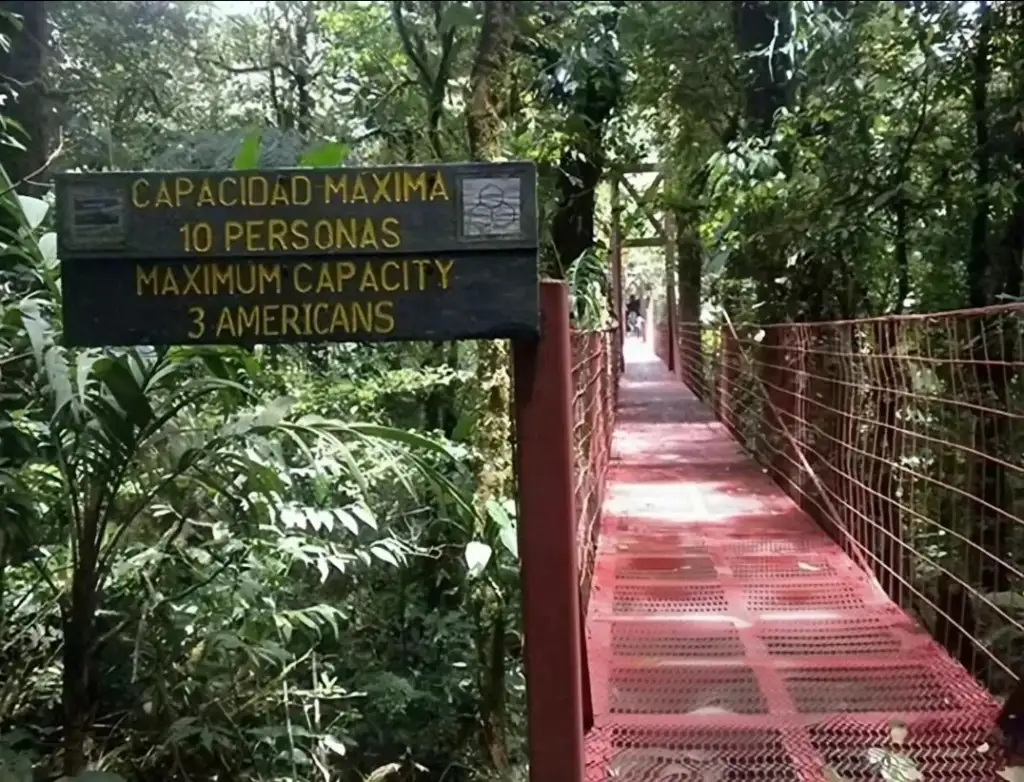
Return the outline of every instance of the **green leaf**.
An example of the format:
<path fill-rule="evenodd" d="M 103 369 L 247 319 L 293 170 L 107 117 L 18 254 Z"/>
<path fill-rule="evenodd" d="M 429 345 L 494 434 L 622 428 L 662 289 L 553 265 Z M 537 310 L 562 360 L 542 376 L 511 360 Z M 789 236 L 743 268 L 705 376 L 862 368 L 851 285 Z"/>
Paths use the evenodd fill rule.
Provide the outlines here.
<path fill-rule="evenodd" d="M 275 427 L 282 423 L 287 417 L 296 403 L 296 399 L 288 396 L 283 396 L 270 401 L 256 417 L 254 422 L 256 426 L 265 427 Z"/>
<path fill-rule="evenodd" d="M 458 2 L 449 4 L 442 18 L 438 28 L 441 35 L 445 34 L 454 28 L 472 26 L 477 23 L 477 12 L 470 6 Z"/>
<path fill-rule="evenodd" d="M 506 549 L 514 558 L 518 559 L 518 548 L 517 531 L 515 526 L 508 528 L 502 528 L 499 532 L 499 540 Z"/>
<path fill-rule="evenodd" d="M 321 742 L 324 746 L 327 749 L 339 756 L 345 756 L 347 751 L 345 745 L 335 738 L 328 735 L 321 736 Z"/>
<path fill-rule="evenodd" d="M 40 226 L 48 213 L 50 208 L 48 203 L 40 199 L 19 194 L 17 197 L 25 217 L 26 223 L 28 228 L 33 231 Z"/>
<path fill-rule="evenodd" d="M 483 542 L 473 541 L 467 544 L 465 551 L 465 557 L 469 571 L 469 576 L 474 577 L 480 575 L 486 567 L 491 558 L 492 552 L 492 548 Z"/>
<path fill-rule="evenodd" d="M 246 136 L 242 141 L 234 159 L 232 167 L 235 170 L 251 170 L 259 167 L 262 155 L 262 132 L 257 131 Z"/>
<path fill-rule="evenodd" d="M 512 556 L 518 559 L 518 545 L 516 524 L 499 502 L 490 499 L 485 506 L 488 515 L 498 528 L 498 536 L 501 543 Z"/>
<path fill-rule="evenodd" d="M 128 367 L 121 361 L 110 358 L 98 360 L 94 365 L 97 378 L 107 387 L 132 424 L 140 428 L 146 426 L 154 417 L 148 400 Z"/>
<path fill-rule="evenodd" d="M 24 327 L 37 362 L 41 366 L 43 362 L 43 354 L 47 344 L 47 331 L 48 325 L 36 315 L 28 314 L 23 314 L 22 323 Z"/>
<path fill-rule="evenodd" d="M 299 161 L 298 166 L 304 168 L 323 168 L 338 167 L 344 165 L 350 153 L 349 147 L 341 143 L 335 142 L 328 142 L 307 151 Z"/>
<path fill-rule="evenodd" d="M 68 365 L 63 355 L 59 349 L 51 346 L 45 353 L 44 363 L 47 381 L 54 394 L 55 402 L 54 419 L 58 416 L 63 409 L 73 401 L 73 392 Z"/>
<path fill-rule="evenodd" d="M 370 549 L 370 553 L 374 556 L 388 564 L 398 567 L 399 564 L 397 559 L 392 552 L 382 546 L 374 546 Z"/>
<path fill-rule="evenodd" d="M 444 444 L 417 433 L 380 425 L 357 423 L 350 426 L 351 431 L 369 437 L 392 441 L 415 448 L 430 451 L 450 459 L 452 454 Z"/>
<path fill-rule="evenodd" d="M 52 269 L 56 267 L 58 263 L 56 232 L 46 232 L 38 239 L 38 245 L 43 266 L 47 269 Z"/>

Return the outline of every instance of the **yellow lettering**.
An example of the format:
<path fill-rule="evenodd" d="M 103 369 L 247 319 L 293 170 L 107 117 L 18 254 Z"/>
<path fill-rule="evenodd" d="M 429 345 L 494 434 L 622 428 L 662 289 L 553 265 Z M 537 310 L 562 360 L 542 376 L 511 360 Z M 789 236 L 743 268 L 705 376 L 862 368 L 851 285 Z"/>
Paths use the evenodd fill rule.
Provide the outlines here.
<path fill-rule="evenodd" d="M 132 202 L 135 207 L 141 209 L 148 208 L 151 204 L 148 194 L 148 190 L 150 186 L 148 180 L 141 178 L 136 180 L 132 184 Z"/>
<path fill-rule="evenodd" d="M 447 201 L 451 198 L 448 193 L 442 173 L 438 169 L 432 177 L 431 185 L 431 189 L 429 197 L 430 201 L 439 200 Z"/>
<path fill-rule="evenodd" d="M 390 300 L 375 301 L 373 307 L 374 321 L 373 332 L 381 334 L 386 334 L 391 333 L 394 329 L 395 324 L 394 311 L 394 302 Z"/>
<path fill-rule="evenodd" d="M 354 184 L 351 199 L 353 203 L 356 202 L 368 203 L 369 199 L 364 182 L 363 181 L 362 175 L 357 175 Z"/>
<path fill-rule="evenodd" d="M 263 305 L 262 312 L 262 334 L 265 336 L 280 336 L 279 325 L 279 318 L 282 305 L 274 304 Z"/>
<path fill-rule="evenodd" d="M 324 301 L 299 304 L 266 304 L 225 307 L 220 310 L 215 330 L 216 336 L 240 340 L 271 337 L 298 337 L 344 335 L 363 333 L 389 334 L 395 329 L 394 301 L 390 300 L 329 303 Z M 193 307 L 188 310 L 193 322 L 188 339 L 200 339 L 205 333 L 205 311 L 200 307 Z"/>
<path fill-rule="evenodd" d="M 231 310 L 230 308 L 224 307 L 219 314 L 215 331 L 217 338 L 228 333 L 233 339 L 238 336 Z"/>
<path fill-rule="evenodd" d="M 316 292 L 318 293 L 326 291 L 329 292 L 335 292 L 334 281 L 327 263 L 320 266 L 320 272 L 316 288 Z"/>
<path fill-rule="evenodd" d="M 300 293 L 308 293 L 312 288 L 312 283 L 305 280 L 300 279 L 300 275 L 306 272 L 312 272 L 312 268 L 308 263 L 300 262 L 293 267 L 292 276 L 294 290 Z"/>
<path fill-rule="evenodd" d="M 365 263 L 363 267 L 363 272 L 359 287 L 359 291 L 377 291 L 379 287 L 373 273 L 373 265 L 369 263 Z"/>
<path fill-rule="evenodd" d="M 238 204 L 239 200 L 237 179 L 229 176 L 224 178 L 218 183 L 217 194 L 217 198 L 221 206 L 234 206 Z"/>
<path fill-rule="evenodd" d="M 234 282 L 237 292 L 246 295 L 259 294 L 257 295 L 280 294 L 282 289 L 282 277 L 280 264 L 267 265 L 259 263 L 251 263 L 238 266 Z"/>
<path fill-rule="evenodd" d="M 289 226 L 289 233 L 291 240 L 291 246 L 293 250 L 302 251 L 307 250 L 310 245 L 309 225 L 307 221 L 303 219 L 299 219 L 292 222 Z"/>
<path fill-rule="evenodd" d="M 246 180 L 246 199 L 242 202 L 249 206 L 267 206 L 270 194 L 270 185 L 268 181 L 264 176 L 250 176 Z"/>
<path fill-rule="evenodd" d="M 205 291 L 205 287 L 202 283 L 202 273 L 203 267 L 198 265 L 192 266 L 183 266 L 182 269 L 185 279 L 184 285 L 182 289 L 182 295 L 203 295 Z"/>
<path fill-rule="evenodd" d="M 352 302 L 354 316 L 354 320 L 358 323 L 356 330 L 360 330 L 372 333 L 374 320 L 373 315 L 373 302 Z"/>
<path fill-rule="evenodd" d="M 324 203 L 329 205 L 332 201 L 332 196 L 339 195 L 342 203 L 348 203 L 348 196 L 347 177 L 343 174 L 337 181 L 330 175 L 325 175 L 324 180 Z"/>
<path fill-rule="evenodd" d="M 325 220 L 319 220 L 314 224 L 313 233 L 313 242 L 318 249 L 325 250 L 333 247 L 333 234 L 330 223 Z"/>
<path fill-rule="evenodd" d="M 429 271 L 432 262 L 425 260 L 414 260 L 410 262 L 417 267 L 418 275 L 418 282 L 417 289 L 421 291 L 426 290 Z"/>
<path fill-rule="evenodd" d="M 158 286 L 157 271 L 156 267 L 144 267 L 138 264 L 136 267 L 136 290 L 138 296 L 149 295 L 157 296 L 158 290 Z"/>
<path fill-rule="evenodd" d="M 236 242 L 242 240 L 245 234 L 242 223 L 232 220 L 227 220 L 224 226 L 224 243 L 225 251 L 230 252 L 234 247 Z"/>
<path fill-rule="evenodd" d="M 391 292 L 403 289 L 403 282 L 401 278 L 402 267 L 397 261 L 386 261 L 381 265 L 380 272 L 380 286 L 386 291 Z M 396 279 L 388 273 L 392 271 L 396 272 L 400 277 Z"/>
<path fill-rule="evenodd" d="M 189 308 L 189 313 L 192 323 L 191 327 L 187 335 L 189 339 L 199 339 L 205 334 L 205 309 L 199 306 L 193 306 Z"/>
<path fill-rule="evenodd" d="M 212 295 L 217 295 L 223 291 L 231 295 L 235 293 L 235 284 L 234 265 L 222 265 L 218 264 L 212 269 L 211 292 Z"/>
<path fill-rule="evenodd" d="M 368 220 L 364 223 L 360 238 L 359 247 L 370 247 L 377 248 L 378 244 L 375 227 L 372 221 Z"/>
<path fill-rule="evenodd" d="M 313 315 L 312 319 L 314 332 L 318 335 L 326 335 L 330 334 L 330 324 L 326 321 L 329 314 L 330 306 L 326 303 L 320 302 L 315 305 L 313 309 Z"/>
<path fill-rule="evenodd" d="M 265 221 L 251 220 L 245 221 L 245 246 L 248 253 L 257 253 L 266 251 L 266 247 L 263 235 L 263 229 L 266 225 Z"/>
<path fill-rule="evenodd" d="M 268 224 L 268 246 L 271 251 L 284 251 L 288 249 L 287 239 L 289 223 L 282 219 L 275 218 L 270 220 Z"/>
<path fill-rule="evenodd" d="M 159 179 L 154 183 L 142 176 L 131 183 L 131 200 L 134 207 L 140 209 L 163 207 L 172 208 L 226 206 L 303 206 L 312 204 L 314 195 L 314 181 L 306 174 L 284 175 L 272 180 L 260 174 L 237 176 L 224 176 L 215 180 L 209 177 L 178 176 Z M 357 175 L 350 181 L 348 174 L 335 177 L 326 174 L 323 181 L 324 204 L 338 199 L 343 203 L 397 203 L 410 200 L 414 195 L 424 200 L 448 196 L 443 182 L 431 181 L 421 172 L 415 174 L 389 171 Z"/>
<path fill-rule="evenodd" d="M 296 336 L 304 336 L 305 332 L 299 327 L 299 309 L 297 305 L 291 304 L 285 304 L 281 306 L 281 313 L 282 327 L 281 332 L 283 336 L 288 336 L 290 332 Z"/>
<path fill-rule="evenodd" d="M 435 260 L 435 265 L 440 274 L 440 279 L 439 283 L 442 290 L 447 290 L 449 283 L 449 274 L 454 264 L 454 260 L 441 261 L 443 260 Z"/>
<path fill-rule="evenodd" d="M 372 178 L 374 182 L 374 194 L 372 200 L 374 204 L 381 202 L 392 203 L 392 195 L 389 189 L 389 184 L 392 176 L 392 172 L 386 172 L 382 174 L 372 174 Z"/>
<path fill-rule="evenodd" d="M 347 333 L 351 331 L 347 314 L 343 304 L 336 304 L 333 309 L 330 327 L 330 333 L 345 332 Z"/>
<path fill-rule="evenodd" d="M 157 189 L 156 206 L 160 206 L 173 207 L 174 205 L 170 189 L 168 187 L 166 180 L 161 179 Z"/>
<path fill-rule="evenodd" d="M 270 205 L 287 205 L 289 202 L 289 192 L 286 188 L 284 182 L 279 179 L 274 184 L 270 201 Z"/>
<path fill-rule="evenodd" d="M 428 197 L 427 190 L 427 182 L 426 173 L 422 171 L 415 173 L 407 171 L 403 175 L 403 202 L 410 202 L 415 194 L 420 201 L 426 201 Z"/>
<path fill-rule="evenodd" d="M 292 205 L 309 205 L 312 200 L 312 183 L 308 176 L 304 175 L 294 175 L 291 180 L 291 191 L 290 196 Z"/>
<path fill-rule="evenodd" d="M 259 288 L 261 296 L 269 293 L 280 295 L 282 291 L 282 276 L 280 264 L 274 264 L 269 266 L 262 264 L 258 264 L 259 280 Z"/>
<path fill-rule="evenodd" d="M 238 307 L 238 328 L 239 336 L 243 336 L 246 332 L 251 332 L 257 335 L 259 334 L 260 314 L 258 306 L 247 307 Z"/>
<path fill-rule="evenodd" d="M 217 201 L 214 196 L 214 192 L 212 184 L 208 178 L 203 178 L 200 184 L 199 190 L 199 194 L 196 201 L 197 206 L 217 206 Z"/>
<path fill-rule="evenodd" d="M 180 295 L 180 289 L 172 269 L 167 267 L 164 271 L 162 284 L 159 293 L 162 295 L 167 295 L 176 296 Z"/>
<path fill-rule="evenodd" d="M 431 173 L 421 170 L 373 171 L 339 176 L 323 175 L 323 201 L 326 205 L 336 201 L 343 203 L 407 203 L 413 201 L 451 201 L 447 185 L 441 171 L 437 170 Z M 300 203 L 298 195 L 292 194 L 292 203 Z"/>
<path fill-rule="evenodd" d="M 179 228 L 179 232 L 182 236 L 184 251 L 188 253 L 206 253 L 211 250 L 213 243 L 213 229 L 209 223 L 203 222 L 199 223 L 185 223 Z"/>
<path fill-rule="evenodd" d="M 224 222 L 223 237 L 216 237 L 225 252 L 244 252 L 255 255 L 271 252 L 304 252 L 312 248 L 322 251 L 339 251 L 351 249 L 399 249 L 402 243 L 401 224 L 397 218 L 387 217 L 380 220 L 349 218 L 321 219 L 312 224 L 304 219 L 287 220 L 282 218 L 243 221 L 229 220 Z M 215 237 L 210 223 L 185 223 L 179 229 L 185 251 L 191 253 L 209 253 Z"/>
<path fill-rule="evenodd" d="M 392 217 L 388 217 L 381 220 L 381 228 L 382 238 L 381 243 L 385 249 L 396 249 L 401 245 L 400 224 L 396 218 Z"/>
<path fill-rule="evenodd" d="M 337 293 L 343 292 L 346 281 L 354 279 L 357 272 L 356 264 L 349 261 L 335 263 L 336 269 Z"/>
<path fill-rule="evenodd" d="M 174 180 L 174 202 L 176 207 L 181 208 L 183 200 L 193 193 L 195 186 L 191 179 L 184 177 L 176 177 Z"/>

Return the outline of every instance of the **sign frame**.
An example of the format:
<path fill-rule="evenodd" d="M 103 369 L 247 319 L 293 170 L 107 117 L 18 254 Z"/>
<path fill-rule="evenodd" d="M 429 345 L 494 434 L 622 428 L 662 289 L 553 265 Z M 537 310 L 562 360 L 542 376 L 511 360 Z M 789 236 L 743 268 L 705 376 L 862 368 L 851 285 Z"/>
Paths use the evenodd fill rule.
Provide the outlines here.
<path fill-rule="evenodd" d="M 85 347 L 137 344 L 255 344 L 536 338 L 539 333 L 539 226 L 536 166 L 531 162 L 208 171 L 139 171 L 57 175 L 57 241 L 64 288 L 65 345 Z M 224 314 L 227 308 L 262 307 L 256 327 L 228 327 Z M 382 290 L 391 292 L 388 316 L 372 326 L 367 308 L 382 298 Z M 284 308 L 286 326 L 266 326 L 274 307 Z M 431 286 L 424 283 L 424 264 L 438 263 Z M 272 283 L 259 289 L 241 282 L 259 275 Z M 243 313 L 234 324 L 253 324 L 255 315 Z M 317 298 L 313 298 L 310 268 L 317 270 Z M 204 328 L 188 327 L 199 309 Z M 324 306 L 334 313 L 328 328 Z M 209 324 L 207 310 L 219 313 Z M 164 282 L 150 284 L 155 274 Z"/>

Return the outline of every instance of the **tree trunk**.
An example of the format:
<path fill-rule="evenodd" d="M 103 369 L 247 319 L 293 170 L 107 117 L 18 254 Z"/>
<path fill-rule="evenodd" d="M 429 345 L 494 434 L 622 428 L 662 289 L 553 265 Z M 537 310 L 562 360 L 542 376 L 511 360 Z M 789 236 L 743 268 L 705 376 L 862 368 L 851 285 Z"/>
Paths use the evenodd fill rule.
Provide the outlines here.
<path fill-rule="evenodd" d="M 42 174 L 47 156 L 46 112 L 42 76 L 49 39 L 49 30 L 46 3 L 42 0 L 8 0 L 0 3 L 0 32 L 10 40 L 9 50 L 0 49 L 0 77 L 3 81 L 2 91 L 7 100 L 3 110 L 6 117 L 14 121 L 24 129 L 24 135 L 15 129 L 8 129 L 26 149 L 22 150 L 3 144 L 0 161 L 12 183 L 23 183 L 17 188 L 20 193 L 37 194 L 43 191 L 39 186 L 23 181 Z M 8 15 L 21 16 L 20 30 Z"/>
<path fill-rule="evenodd" d="M 44 195 L 46 188 L 37 183 L 46 177 L 47 147 L 47 117 L 43 86 L 41 82 L 49 36 L 47 4 L 39 0 L 35 2 L 0 2 L 0 33 L 9 43 L 9 48 L 0 47 L 0 112 L 7 122 L 0 134 L 11 140 L 0 144 L 0 165 L 4 169 L 0 179 L 0 234 L 4 248 L 0 250 L 0 270 L 8 271 L 27 262 L 18 242 L 9 242 L 22 226 L 15 193 L 32 196 Z M 0 439 L 0 448 L 11 467 L 35 455 L 26 437 L 18 434 L 16 427 L 8 427 Z M 12 389 L 21 381 L 30 382 L 29 377 L 36 370 L 30 361 L 3 368 L 5 385 Z M 3 280 L 11 286 L 4 295 L 16 298 L 27 294 L 37 283 L 34 275 L 14 275 Z M 9 495 L 0 499 L 4 512 L 13 517 L 20 515 L 22 502 Z M 11 418 L 6 410 L 0 417 L 0 426 Z"/>
<path fill-rule="evenodd" d="M 97 557 L 94 535 L 85 534 L 80 536 L 78 558 L 73 571 L 70 599 L 64 613 L 63 630 L 63 655 L 62 694 L 64 718 L 63 767 L 65 776 L 74 777 L 85 769 L 87 760 L 87 748 L 93 725 L 96 705 L 94 683 L 92 677 L 93 656 L 96 640 L 97 585 L 96 579 Z M 90 529 L 96 529 L 87 524 L 86 531 Z"/>
<path fill-rule="evenodd" d="M 471 74 L 467 118 L 470 153 L 473 160 L 486 161 L 502 158 L 503 101 L 506 97 L 512 41 L 515 33 L 514 16 L 518 4 L 504 0 L 480 2 L 483 19 L 475 60 Z M 499 500 L 508 494 L 512 481 L 509 352 L 506 340 L 478 341 L 476 381 L 480 395 L 475 442 L 481 460 L 474 505 L 482 516 L 488 500 Z M 479 644 L 486 670 L 480 678 L 480 714 L 485 756 L 499 776 L 507 778 L 509 771 L 507 737 L 505 654 L 503 605 L 497 604 L 489 632 L 480 633 Z"/>
<path fill-rule="evenodd" d="M 969 379 L 977 396 L 974 401 L 980 411 L 976 418 L 974 436 L 982 454 L 970 459 L 970 491 L 974 507 L 967 512 L 972 520 L 969 539 L 991 556 L 985 556 L 975 549 L 966 551 L 966 575 L 970 584 L 988 591 L 1004 591 L 1010 588 L 1008 571 L 999 559 L 1009 554 L 1009 525 L 998 510 L 1010 506 L 1004 451 L 1009 440 L 1008 422 L 1004 413 L 1008 408 L 1008 372 L 998 362 L 1015 360 L 1007 351 L 1013 349 L 1013 340 L 1003 337 L 1015 328 L 1015 323 L 1004 324 L 1002 314 L 971 319 L 966 336 L 970 341 L 975 377 Z M 998 303 L 998 293 L 1012 292 L 1012 278 L 1020 276 L 994 262 L 990 246 L 991 199 L 991 157 L 988 98 L 992 69 L 992 10 L 986 1 L 979 6 L 979 25 L 974 57 L 971 110 L 975 133 L 974 167 L 975 171 L 974 206 L 967 274 L 969 306 L 977 307 Z"/>

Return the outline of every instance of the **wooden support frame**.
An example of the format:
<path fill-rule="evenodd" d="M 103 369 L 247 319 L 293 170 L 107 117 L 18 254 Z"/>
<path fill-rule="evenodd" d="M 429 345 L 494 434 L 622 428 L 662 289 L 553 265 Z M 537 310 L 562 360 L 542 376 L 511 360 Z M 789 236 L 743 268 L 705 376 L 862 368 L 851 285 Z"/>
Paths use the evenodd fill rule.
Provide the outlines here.
<path fill-rule="evenodd" d="M 676 334 L 678 317 L 676 299 L 676 251 L 675 228 L 671 213 L 663 202 L 665 183 L 664 172 L 655 164 L 637 164 L 620 168 L 612 173 L 612 224 L 610 233 L 613 294 L 613 302 L 620 327 L 620 339 L 625 340 L 624 279 L 622 263 L 622 250 L 630 248 L 663 247 L 665 252 L 665 285 L 667 316 L 670 337 L 666 358 L 668 368 L 673 371 L 678 363 Z M 650 230 L 644 235 L 634 237 L 624 236 L 622 215 L 627 212 L 640 213 Z M 652 182 L 641 192 L 630 177 L 634 175 L 656 173 Z"/>

